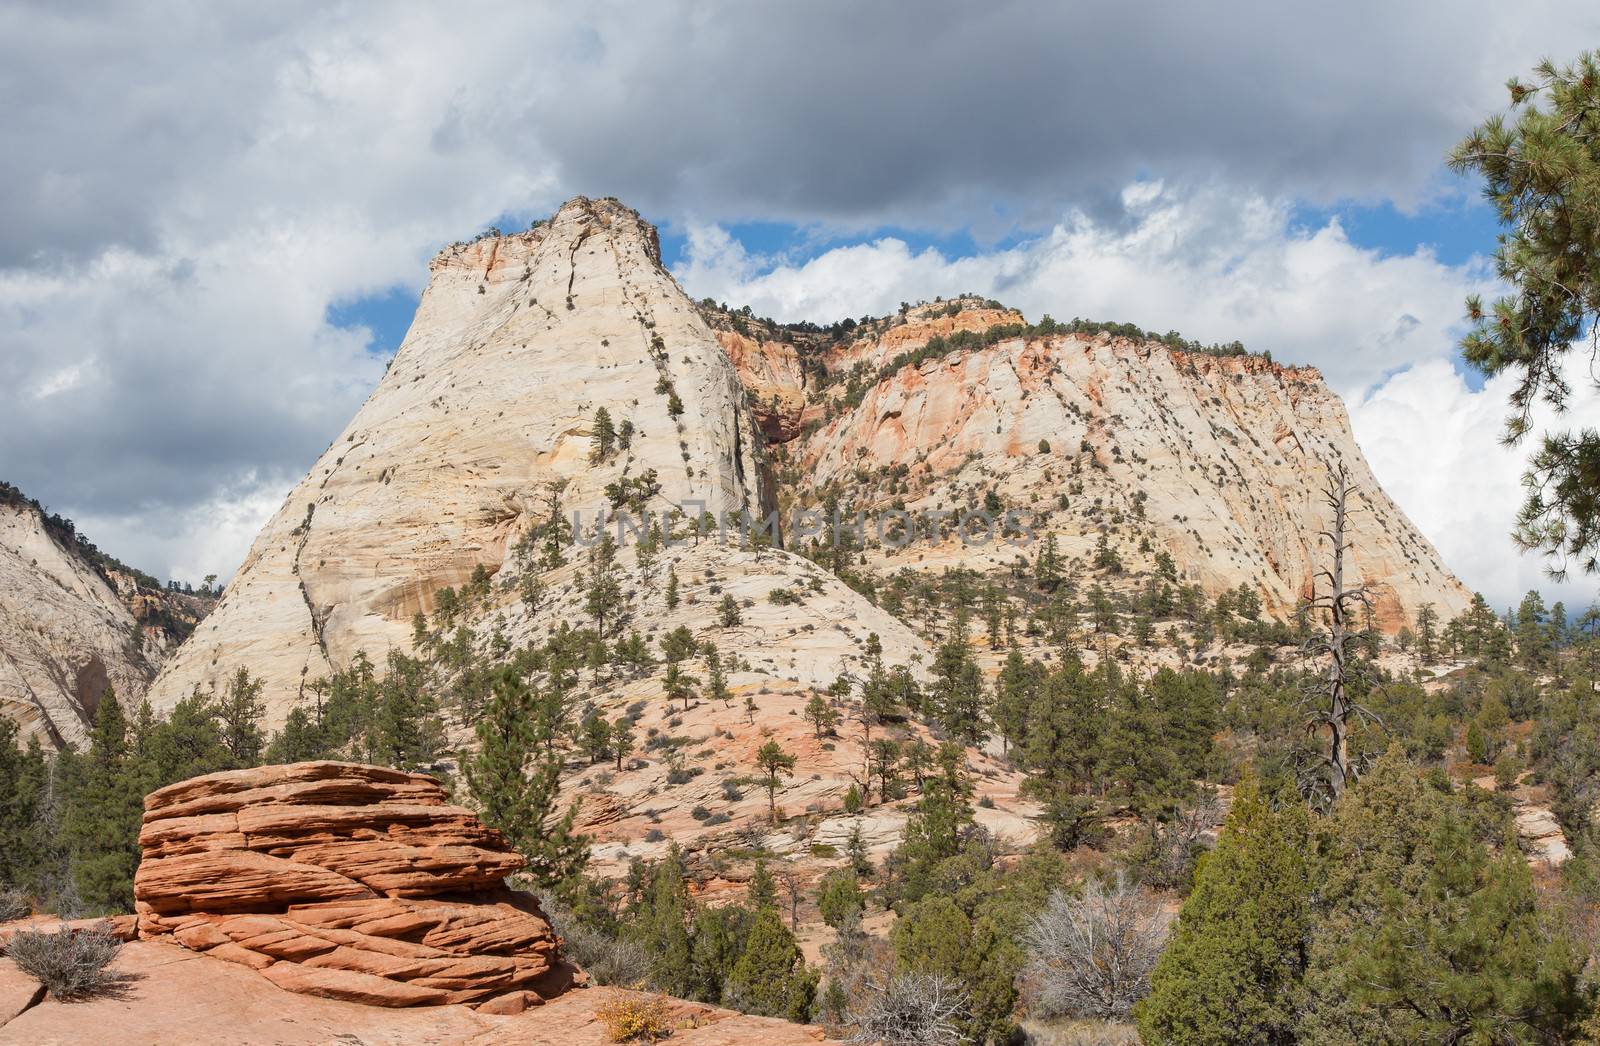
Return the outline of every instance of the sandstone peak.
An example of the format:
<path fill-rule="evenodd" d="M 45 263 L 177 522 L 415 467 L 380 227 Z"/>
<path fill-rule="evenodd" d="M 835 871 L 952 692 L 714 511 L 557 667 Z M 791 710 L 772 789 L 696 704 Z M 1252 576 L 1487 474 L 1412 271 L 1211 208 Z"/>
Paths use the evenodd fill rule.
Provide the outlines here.
<path fill-rule="evenodd" d="M 410 331 L 377 388 L 260 534 L 220 605 L 157 680 L 151 692 L 156 707 L 169 707 L 198 686 L 214 685 L 240 664 L 265 680 L 270 720 L 280 722 L 307 683 L 349 664 L 357 652 L 408 648 L 413 614 L 431 612 L 437 591 L 462 584 L 480 570 L 498 574 L 520 538 L 555 511 L 593 517 L 609 504 L 607 486 L 626 480 L 656 509 L 697 501 L 709 512 L 760 512 L 772 497 L 761 458 L 761 439 L 739 378 L 699 312 L 661 265 L 655 229 L 615 200 L 578 198 L 528 232 L 454 245 L 438 255 Z M 591 461 L 593 428 L 600 409 L 630 434 L 625 449 L 604 461 Z"/>
<path fill-rule="evenodd" d="M 141 938 L 169 937 L 186 947 L 251 967 L 285 990 L 385 1006 L 471 1004 L 505 1012 L 553 999 L 582 978 L 560 956 L 558 939 L 532 897 L 506 889 L 505 878 L 523 867 L 523 859 L 467 810 L 450 804 L 444 788 L 432 777 L 352 763 L 310 762 L 209 774 L 160 789 L 147 797 L 135 894 Z"/>

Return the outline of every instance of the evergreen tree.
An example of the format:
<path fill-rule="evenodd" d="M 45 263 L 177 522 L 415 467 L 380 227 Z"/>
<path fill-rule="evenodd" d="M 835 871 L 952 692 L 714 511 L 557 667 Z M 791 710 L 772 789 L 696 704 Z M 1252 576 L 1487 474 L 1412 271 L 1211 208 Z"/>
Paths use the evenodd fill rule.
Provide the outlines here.
<path fill-rule="evenodd" d="M 1151 1046 L 1226 1046 L 1293 1042 L 1295 997 L 1306 964 L 1305 947 L 1311 928 L 1311 875 L 1306 863 L 1311 826 L 1300 797 L 1286 790 L 1268 797 L 1255 780 L 1246 778 L 1236 789 L 1233 807 L 1214 850 L 1200 859 L 1193 890 L 1181 909 L 1176 929 L 1152 976 L 1150 994 L 1135 1010 L 1140 1035 Z"/>
<path fill-rule="evenodd" d="M 615 450 L 618 434 L 609 411 L 603 406 L 596 410 L 591 431 L 591 447 L 590 460 L 594 463 L 604 462 L 612 456 Z"/>
<path fill-rule="evenodd" d="M 696 692 L 698 681 L 695 677 L 682 670 L 677 662 L 668 662 L 663 679 L 663 689 L 669 701 L 682 699 L 685 711 L 689 711 L 691 700 Z"/>
<path fill-rule="evenodd" d="M 751 878 L 747 885 L 746 898 L 747 905 L 753 910 L 759 910 L 767 908 L 777 909 L 777 891 L 776 882 L 770 871 L 764 858 L 758 857 L 754 863 Z"/>
<path fill-rule="evenodd" d="M 804 718 L 813 724 L 816 738 L 820 739 L 826 733 L 833 733 L 839 718 L 838 714 L 820 694 L 813 694 L 803 711 Z"/>
<path fill-rule="evenodd" d="M 695 984 L 690 929 L 694 909 L 688 893 L 680 851 L 675 843 L 670 845 L 667 854 L 656 866 L 650 880 L 645 911 L 636 914 L 636 931 L 640 943 L 651 958 L 651 980 L 660 991 L 680 997 L 688 997 L 694 992 Z"/>
<path fill-rule="evenodd" d="M 1528 866 L 1514 845 L 1492 856 L 1465 799 L 1420 780 L 1417 771 L 1396 748 L 1384 755 L 1335 813 L 1326 877 L 1321 889 L 1324 909 L 1311 950 L 1301 1042 L 1320 1044 L 1358 1041 L 1528 1043 L 1569 1042 L 1589 1003 L 1579 984 L 1583 961 L 1577 947 L 1540 914 Z M 1509 825 L 1496 830 L 1503 838 L 1516 838 Z"/>
<path fill-rule="evenodd" d="M 859 919 L 865 905 L 856 871 L 851 867 L 828 871 L 818 885 L 817 906 L 825 924 L 837 931 L 853 919 Z"/>
<path fill-rule="evenodd" d="M 719 652 L 714 645 L 708 644 L 705 653 L 707 669 L 707 695 L 709 699 L 721 702 L 726 706 L 731 702 L 732 694 L 729 688 L 725 669 Z"/>
<path fill-rule="evenodd" d="M 753 912 L 744 947 L 729 976 L 724 997 L 743 1012 L 804 1022 L 809 1018 L 818 980 L 817 974 L 807 968 L 791 931 L 783 923 L 781 915 L 775 907 L 764 907 Z"/>
<path fill-rule="evenodd" d="M 674 569 L 669 566 L 665 592 L 665 601 L 669 610 L 677 607 L 680 601 L 679 588 L 679 581 Z"/>
<path fill-rule="evenodd" d="M 984 702 L 982 674 L 968 644 L 964 616 L 958 615 L 952 634 L 938 649 L 933 668 L 935 679 L 933 696 L 936 714 L 942 726 L 953 735 L 970 744 L 980 744 L 985 736 L 983 717 Z"/>
<path fill-rule="evenodd" d="M 549 733 L 556 727 L 537 711 L 538 695 L 513 663 L 498 669 L 493 680 L 491 701 L 477 727 L 478 750 L 465 761 L 463 769 L 486 823 L 503 831 L 511 843 L 529 862 L 525 873 L 540 887 L 570 889 L 588 862 L 588 840 L 573 830 L 578 807 L 576 799 L 560 817 L 554 817 L 562 762 L 551 750 Z"/>
<path fill-rule="evenodd" d="M 392 650 L 388 659 L 388 672 L 378 684 L 373 726 L 375 751 L 378 759 L 394 768 L 413 770 L 431 766 L 445 748 L 444 727 L 425 663 Z"/>
<path fill-rule="evenodd" d="M 1507 438 L 1515 443 L 1532 431 L 1532 408 L 1541 401 L 1564 413 L 1572 390 L 1564 376 L 1564 359 L 1600 317 L 1600 149 L 1600 55 L 1585 52 L 1568 68 L 1542 61 L 1531 83 L 1514 78 L 1509 83 L 1511 112 L 1490 118 L 1452 151 L 1450 162 L 1455 171 L 1478 173 L 1504 227 L 1495 255 L 1498 275 L 1511 291 L 1487 309 L 1476 295 L 1468 299 L 1467 311 L 1473 327 L 1461 344 L 1463 357 L 1486 375 L 1513 373 L 1519 382 L 1512 393 Z M 1517 518 L 1514 538 L 1525 549 L 1537 549 L 1552 559 L 1552 574 L 1563 578 L 1568 564 L 1575 561 L 1585 573 L 1596 573 L 1600 541 L 1600 431 L 1591 428 L 1544 433 L 1531 457 L 1526 483 L 1529 492 Z"/>
<path fill-rule="evenodd" d="M 740 954 L 742 945 L 748 931 L 749 914 L 742 906 L 730 905 L 717 908 L 701 908 L 694 916 L 691 937 L 691 955 L 692 997 L 713 1004 L 724 1004 L 727 981 Z"/>
<path fill-rule="evenodd" d="M 623 595 L 616 562 L 617 545 L 615 539 L 607 533 L 590 549 L 585 592 L 585 610 L 594 619 L 597 637 L 604 638 L 606 621 L 623 607 Z"/>
<path fill-rule="evenodd" d="M 261 761 L 266 740 L 261 724 L 265 714 L 265 708 L 260 696 L 265 681 L 252 678 L 246 668 L 239 666 L 217 705 L 224 743 L 229 750 L 236 766 L 247 767 L 258 765 Z"/>
<path fill-rule="evenodd" d="M 24 750 L 16 745 L 19 731 L 14 721 L 0 715 L 0 885 L 31 890 L 38 889 L 37 877 L 41 869 L 44 848 L 37 832 L 41 801 L 48 774 L 45 758 L 37 740 L 32 740 Z"/>
<path fill-rule="evenodd" d="M 143 780 L 130 756 L 127 722 L 121 706 L 110 687 L 101 698 L 85 756 L 71 761 L 61 841 L 70 852 L 77 894 L 88 913 L 107 914 L 133 910 L 133 877 L 139 862 L 138 834 L 142 818 Z"/>
<path fill-rule="evenodd" d="M 632 719 L 625 715 L 613 720 L 610 730 L 610 741 L 616 762 L 616 769 L 620 772 L 623 768 L 623 762 L 632 751 L 634 746 L 635 736 Z"/>
<path fill-rule="evenodd" d="M 796 762 L 796 757 L 792 754 L 785 752 L 776 739 L 768 739 L 756 753 L 756 764 L 767 777 L 766 786 L 769 796 L 769 814 L 774 824 L 777 820 L 775 797 L 781 778 L 786 778 L 792 775 Z"/>

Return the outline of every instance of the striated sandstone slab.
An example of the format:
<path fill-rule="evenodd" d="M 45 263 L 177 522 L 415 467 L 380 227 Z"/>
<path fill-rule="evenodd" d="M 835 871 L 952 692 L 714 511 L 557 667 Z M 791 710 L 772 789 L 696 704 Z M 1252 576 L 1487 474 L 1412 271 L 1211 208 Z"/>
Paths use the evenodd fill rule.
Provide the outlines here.
<path fill-rule="evenodd" d="M 144 858 L 134 879 L 139 933 L 146 938 L 167 936 L 189 949 L 257 970 L 269 981 L 289 991 L 385 1007 L 481 1003 L 498 999 L 497 1010 L 518 1011 L 581 983 L 582 975 L 560 957 L 559 940 L 532 898 L 506 889 L 503 881 L 524 863 L 499 834 L 448 801 L 443 787 L 429 777 L 354 764 L 315 762 L 211 774 L 150 794 L 140 839 Z"/>

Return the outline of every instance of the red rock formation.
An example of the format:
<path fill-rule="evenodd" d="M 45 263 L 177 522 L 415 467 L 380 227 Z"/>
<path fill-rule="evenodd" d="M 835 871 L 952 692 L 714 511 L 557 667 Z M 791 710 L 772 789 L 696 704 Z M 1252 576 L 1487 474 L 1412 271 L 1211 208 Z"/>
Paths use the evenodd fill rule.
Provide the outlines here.
<path fill-rule="evenodd" d="M 506 889 L 503 881 L 525 863 L 495 830 L 485 827 L 469 811 L 449 804 L 443 787 L 430 777 L 359 764 L 313 762 L 210 774 L 169 786 L 147 796 L 135 892 L 140 937 L 170 936 L 186 947 L 250 967 L 289 991 L 384 1006 L 466 1003 L 496 1012 L 514 1012 L 558 995 L 582 978 L 559 954 L 559 940 L 531 897 Z"/>

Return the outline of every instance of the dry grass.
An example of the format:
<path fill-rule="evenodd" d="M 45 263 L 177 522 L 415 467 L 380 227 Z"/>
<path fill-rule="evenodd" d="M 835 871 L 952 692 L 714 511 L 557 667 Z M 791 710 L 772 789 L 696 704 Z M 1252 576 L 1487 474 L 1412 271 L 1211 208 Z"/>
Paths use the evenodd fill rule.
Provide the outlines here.
<path fill-rule="evenodd" d="M 119 950 L 121 941 L 109 932 L 97 929 L 74 931 L 63 924 L 56 932 L 19 931 L 5 944 L 5 953 L 20 969 L 40 982 L 52 997 L 65 1001 L 81 1000 L 114 992 L 123 979 L 107 969 Z"/>
<path fill-rule="evenodd" d="M 654 1042 L 672 1035 L 671 1011 L 665 1001 L 659 998 L 633 996 L 618 999 L 597 1009 L 596 1015 L 606 1030 L 608 1041 L 616 1043 L 635 1042 Z"/>

